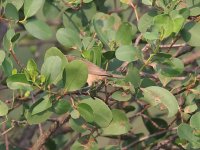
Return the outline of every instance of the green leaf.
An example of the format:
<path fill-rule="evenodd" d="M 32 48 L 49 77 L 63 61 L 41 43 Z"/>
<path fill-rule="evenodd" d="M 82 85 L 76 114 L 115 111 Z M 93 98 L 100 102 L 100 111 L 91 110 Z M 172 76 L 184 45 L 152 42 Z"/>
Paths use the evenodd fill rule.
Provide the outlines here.
<path fill-rule="evenodd" d="M 156 66 L 156 70 L 161 73 L 161 74 L 166 76 L 168 77 L 172 77 L 180 75 L 184 70 L 184 65 L 182 61 L 180 59 L 176 58 L 172 58 L 172 59 L 164 61 L 164 62 L 161 63 L 163 64 L 159 63 Z"/>
<path fill-rule="evenodd" d="M 140 76 L 139 71 L 136 67 L 133 67 L 133 65 L 129 65 L 128 70 L 128 72 L 125 79 L 126 81 L 131 83 L 134 87 L 134 88 L 138 88 L 140 86 L 141 80 Z"/>
<path fill-rule="evenodd" d="M 130 0 L 120 0 L 120 2 L 126 4 L 130 4 Z"/>
<path fill-rule="evenodd" d="M 7 3 L 12 3 L 17 9 L 18 10 L 23 6 L 24 0 L 6 0 L 9 2 Z"/>
<path fill-rule="evenodd" d="M 43 5 L 45 1 L 46 0 L 25 0 L 24 3 L 24 9 L 25 19 L 26 19 L 36 14 L 38 11 Z"/>
<path fill-rule="evenodd" d="M 145 33 L 153 24 L 153 19 L 157 14 L 157 12 L 153 10 L 154 11 L 150 10 L 152 11 L 149 11 L 143 15 L 140 19 L 138 23 L 138 28 L 140 32 Z"/>
<path fill-rule="evenodd" d="M 107 127 L 110 123 L 112 119 L 112 113 L 108 106 L 101 100 L 97 98 L 95 98 L 95 100 L 91 98 L 87 98 L 89 99 L 85 99 L 80 102 L 83 103 L 87 104 L 92 108 L 94 116 L 94 121 L 98 126 L 103 127 Z"/>
<path fill-rule="evenodd" d="M 88 74 L 88 70 L 86 64 L 85 65 L 82 61 L 76 60 L 73 61 L 66 65 L 64 72 L 65 75 L 63 75 L 63 80 L 65 87 L 68 91 L 73 91 L 78 90 L 85 85 L 85 84 L 87 80 Z"/>
<path fill-rule="evenodd" d="M 185 21 L 186 20 L 183 15 L 180 14 L 180 11 L 174 10 L 170 12 L 170 17 L 172 18 L 173 24 L 173 31 L 174 33 L 178 33 L 181 29 L 182 28 Z"/>
<path fill-rule="evenodd" d="M 87 130 L 85 125 L 85 121 L 81 118 L 77 119 L 74 119 L 70 118 L 69 123 L 69 125 L 74 131 L 82 133 L 86 131 Z"/>
<path fill-rule="evenodd" d="M 60 101 L 56 102 L 57 103 L 53 106 L 54 110 L 55 113 L 61 115 L 69 111 L 71 107 L 71 105 L 68 101 L 64 100 L 58 100 Z"/>
<path fill-rule="evenodd" d="M 10 58 L 6 58 L 5 56 L 3 63 L 2 64 L 3 70 L 5 75 L 8 76 L 12 74 L 13 64 Z"/>
<path fill-rule="evenodd" d="M 25 113 L 25 116 L 27 120 L 28 124 L 33 125 L 34 124 L 38 124 L 44 122 L 48 119 L 49 119 L 52 114 L 52 112 L 48 110 L 42 112 L 34 115 L 30 114 L 32 113 L 27 110 Z"/>
<path fill-rule="evenodd" d="M 124 91 L 117 91 L 113 93 L 112 96 L 113 99 L 119 101 L 129 101 L 131 99 L 132 95 L 131 94 Z"/>
<path fill-rule="evenodd" d="M 200 23 L 198 22 L 190 22 L 186 23 L 182 30 L 181 35 L 184 41 L 188 43 L 189 45 L 194 46 L 200 46 L 200 35 L 199 37 L 200 29 Z"/>
<path fill-rule="evenodd" d="M 4 116 L 8 114 L 8 106 L 7 106 L 5 102 L 4 104 L 4 102 L 0 100 L 0 116 Z"/>
<path fill-rule="evenodd" d="M 51 106 L 52 108 L 52 103 L 50 99 L 47 97 L 45 97 L 41 99 L 35 103 L 33 105 L 31 108 L 31 115 L 34 115 L 42 112 L 50 108 Z"/>
<path fill-rule="evenodd" d="M 57 84 L 56 83 L 62 78 L 59 76 L 62 71 L 62 61 L 60 57 L 56 56 L 51 56 L 47 58 L 44 62 L 41 68 L 41 74 L 45 76 L 45 77 L 48 81 L 49 85 L 51 83 Z"/>
<path fill-rule="evenodd" d="M 109 17 L 110 16 L 102 13 L 97 13 L 94 17 L 93 21 L 93 25 L 98 37 L 103 44 L 107 47 L 109 48 L 108 43 L 108 39 L 105 35 L 104 33 L 103 35 L 102 29 L 104 25 L 104 22 L 108 20 Z"/>
<path fill-rule="evenodd" d="M 1 66 L 5 58 L 5 52 L 2 50 L 0 50 L 0 64 Z"/>
<path fill-rule="evenodd" d="M 38 75 L 38 70 L 37 65 L 33 59 L 32 59 L 28 61 L 26 69 L 27 69 L 28 73 L 28 74 L 31 78 L 32 81 L 35 82 L 36 78 Z"/>
<path fill-rule="evenodd" d="M 195 112 L 198 108 L 199 107 L 195 104 L 193 104 L 186 106 L 184 109 L 184 113 L 191 113 Z"/>
<path fill-rule="evenodd" d="M 103 135 L 121 135 L 127 133 L 128 133 L 128 132 L 130 128 L 129 120 L 128 119 L 125 113 L 120 110 L 114 109 L 112 111 L 113 118 L 111 122 L 108 127 L 104 128 L 103 129 Z"/>
<path fill-rule="evenodd" d="M 184 139 L 190 142 L 195 142 L 199 141 L 199 138 L 197 137 L 193 134 L 193 130 L 188 124 L 182 123 L 181 123 L 178 128 L 177 130 L 178 136 L 182 139 Z"/>
<path fill-rule="evenodd" d="M 116 41 L 122 45 L 130 45 L 132 43 L 132 39 L 133 39 L 137 31 L 137 27 L 136 29 L 135 25 L 133 25 L 128 22 L 125 22 L 121 24 L 116 34 Z"/>
<path fill-rule="evenodd" d="M 190 14 L 191 16 L 195 16 L 200 15 L 200 1 L 198 0 L 186 0 L 186 4 L 187 6 L 190 10 Z"/>
<path fill-rule="evenodd" d="M 192 116 L 190 119 L 190 126 L 194 128 L 199 130 L 200 128 L 200 112 L 198 112 L 193 115 Z"/>
<path fill-rule="evenodd" d="M 157 31 L 158 29 L 159 31 L 160 33 L 161 31 L 161 39 L 162 39 L 166 38 L 172 34 L 174 26 L 173 22 L 170 16 L 166 14 L 163 14 L 155 16 L 153 20 L 154 20 L 154 25 Z"/>
<path fill-rule="evenodd" d="M 68 28 L 62 28 L 58 29 L 58 30 L 56 34 L 56 37 L 59 43 L 68 48 L 74 47 L 79 49 L 80 51 L 82 46 L 81 40 L 79 35 L 75 30 Z"/>
<path fill-rule="evenodd" d="M 19 20 L 19 17 L 17 8 L 11 3 L 7 3 L 6 7 L 5 8 L 5 14 L 6 18 L 13 20 Z"/>
<path fill-rule="evenodd" d="M 68 63 L 66 57 L 59 49 L 55 47 L 52 47 L 48 49 L 48 51 L 47 49 L 44 57 L 44 61 L 45 60 L 50 57 L 52 56 L 56 56 L 60 57 L 60 58 L 62 61 L 63 66 L 64 66 Z"/>
<path fill-rule="evenodd" d="M 43 8 L 43 12 L 46 18 L 50 19 L 54 19 L 58 16 L 60 11 L 55 7 L 57 6 L 53 6 L 55 5 L 50 1 L 49 0 L 45 1 Z"/>
<path fill-rule="evenodd" d="M 70 112 L 71 118 L 76 119 L 80 118 L 80 114 L 78 110 L 74 109 Z"/>
<path fill-rule="evenodd" d="M 19 89 L 23 90 L 32 91 L 33 89 L 32 87 L 27 80 L 26 76 L 24 75 L 26 74 L 14 74 L 16 75 L 9 76 L 6 81 L 7 83 L 7 85 L 10 89 L 15 90 Z"/>
<path fill-rule="evenodd" d="M 142 3 L 146 5 L 152 5 L 152 0 L 142 0 Z"/>
<path fill-rule="evenodd" d="M 71 147 L 71 150 L 99 150 L 98 145 L 93 137 L 89 135 L 84 135 L 84 136 L 75 141 L 74 143 Z"/>
<path fill-rule="evenodd" d="M 41 40 L 46 40 L 51 38 L 53 34 L 52 35 L 52 31 L 50 27 L 44 22 L 39 20 L 33 19 L 32 19 L 28 21 L 24 24 L 26 30 L 33 36 L 36 38 L 40 39 Z"/>
<path fill-rule="evenodd" d="M 125 46 L 121 46 L 116 50 L 115 54 L 116 58 L 122 61 L 126 61 L 129 62 L 138 60 L 138 50 L 134 47 L 130 45 L 123 45 Z"/>
<path fill-rule="evenodd" d="M 171 117 L 175 115 L 178 111 L 178 103 L 176 99 L 172 93 L 171 93 L 167 90 L 163 88 L 156 86 L 151 86 L 149 87 L 140 89 L 143 91 L 144 99 L 145 101 L 153 106 L 155 106 L 159 104 L 162 104 L 167 107 L 168 111 L 168 117 Z"/>
<path fill-rule="evenodd" d="M 87 104 L 83 103 L 79 103 L 81 104 L 78 104 L 77 109 L 82 117 L 88 122 L 90 123 L 94 121 L 94 116 L 92 108 Z"/>

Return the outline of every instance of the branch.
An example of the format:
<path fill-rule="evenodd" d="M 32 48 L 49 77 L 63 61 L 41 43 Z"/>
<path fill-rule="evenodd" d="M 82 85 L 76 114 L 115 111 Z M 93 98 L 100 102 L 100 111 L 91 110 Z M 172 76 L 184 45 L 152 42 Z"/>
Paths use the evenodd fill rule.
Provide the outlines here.
<path fill-rule="evenodd" d="M 143 137 L 138 140 L 137 140 L 122 148 L 122 150 L 126 150 L 139 143 L 149 139 L 153 137 L 157 136 L 164 133 L 172 131 L 177 130 L 177 127 L 174 127 L 174 128 L 162 130 L 153 134 L 149 135 Z"/>
<path fill-rule="evenodd" d="M 65 115 L 61 117 L 49 127 L 48 131 L 45 132 L 41 135 L 40 135 L 38 139 L 34 144 L 31 149 L 32 150 L 40 150 L 42 147 L 46 142 L 51 135 L 56 132 L 56 130 L 60 127 L 70 119 L 70 115 L 66 115 L 65 113 Z"/>

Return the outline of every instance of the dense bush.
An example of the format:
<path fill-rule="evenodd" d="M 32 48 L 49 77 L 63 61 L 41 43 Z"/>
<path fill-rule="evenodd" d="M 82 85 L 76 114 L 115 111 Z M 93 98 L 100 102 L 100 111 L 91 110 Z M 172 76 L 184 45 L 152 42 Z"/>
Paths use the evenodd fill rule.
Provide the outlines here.
<path fill-rule="evenodd" d="M 199 110 L 200 90 L 199 82 L 200 60 L 200 25 L 199 21 L 200 9 L 200 0 L 87 0 L 1 0 L 0 15 L 0 101 L 0 125 L 1 129 L 0 150 L 21 150 L 26 149 L 37 150 L 41 149 L 56 150 L 66 149 L 79 150 L 95 150 L 102 149 L 106 150 L 151 149 L 157 150 L 162 149 L 200 149 L 200 114 Z"/>

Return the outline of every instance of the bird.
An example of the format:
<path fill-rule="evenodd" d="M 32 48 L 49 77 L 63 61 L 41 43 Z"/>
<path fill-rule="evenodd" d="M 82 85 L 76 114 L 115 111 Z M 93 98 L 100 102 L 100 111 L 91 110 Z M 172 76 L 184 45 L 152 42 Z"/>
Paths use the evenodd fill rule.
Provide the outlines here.
<path fill-rule="evenodd" d="M 93 84 L 94 83 L 98 81 L 101 81 L 107 78 L 107 77 L 116 78 L 123 78 L 123 76 L 115 74 L 110 73 L 104 70 L 98 66 L 89 61 L 85 59 L 76 57 L 71 55 L 65 55 L 69 63 L 70 62 L 74 60 L 79 60 L 83 62 L 85 65 L 86 63 L 86 65 L 88 69 L 88 76 L 87 80 L 88 86 L 92 86 Z"/>

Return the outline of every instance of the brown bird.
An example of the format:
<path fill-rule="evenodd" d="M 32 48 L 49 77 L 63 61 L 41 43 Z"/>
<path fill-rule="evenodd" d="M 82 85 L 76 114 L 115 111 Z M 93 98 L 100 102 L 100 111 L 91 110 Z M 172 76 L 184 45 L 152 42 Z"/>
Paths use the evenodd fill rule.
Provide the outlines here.
<path fill-rule="evenodd" d="M 70 55 L 66 55 L 66 57 L 69 63 L 70 62 L 74 60 L 80 60 L 87 65 L 88 69 L 88 75 L 87 82 L 90 87 L 94 82 L 96 82 L 102 80 L 103 80 L 107 77 L 119 78 L 123 78 L 123 76 L 118 75 L 109 73 L 96 65 L 84 59 L 75 57 L 75 56 Z"/>

